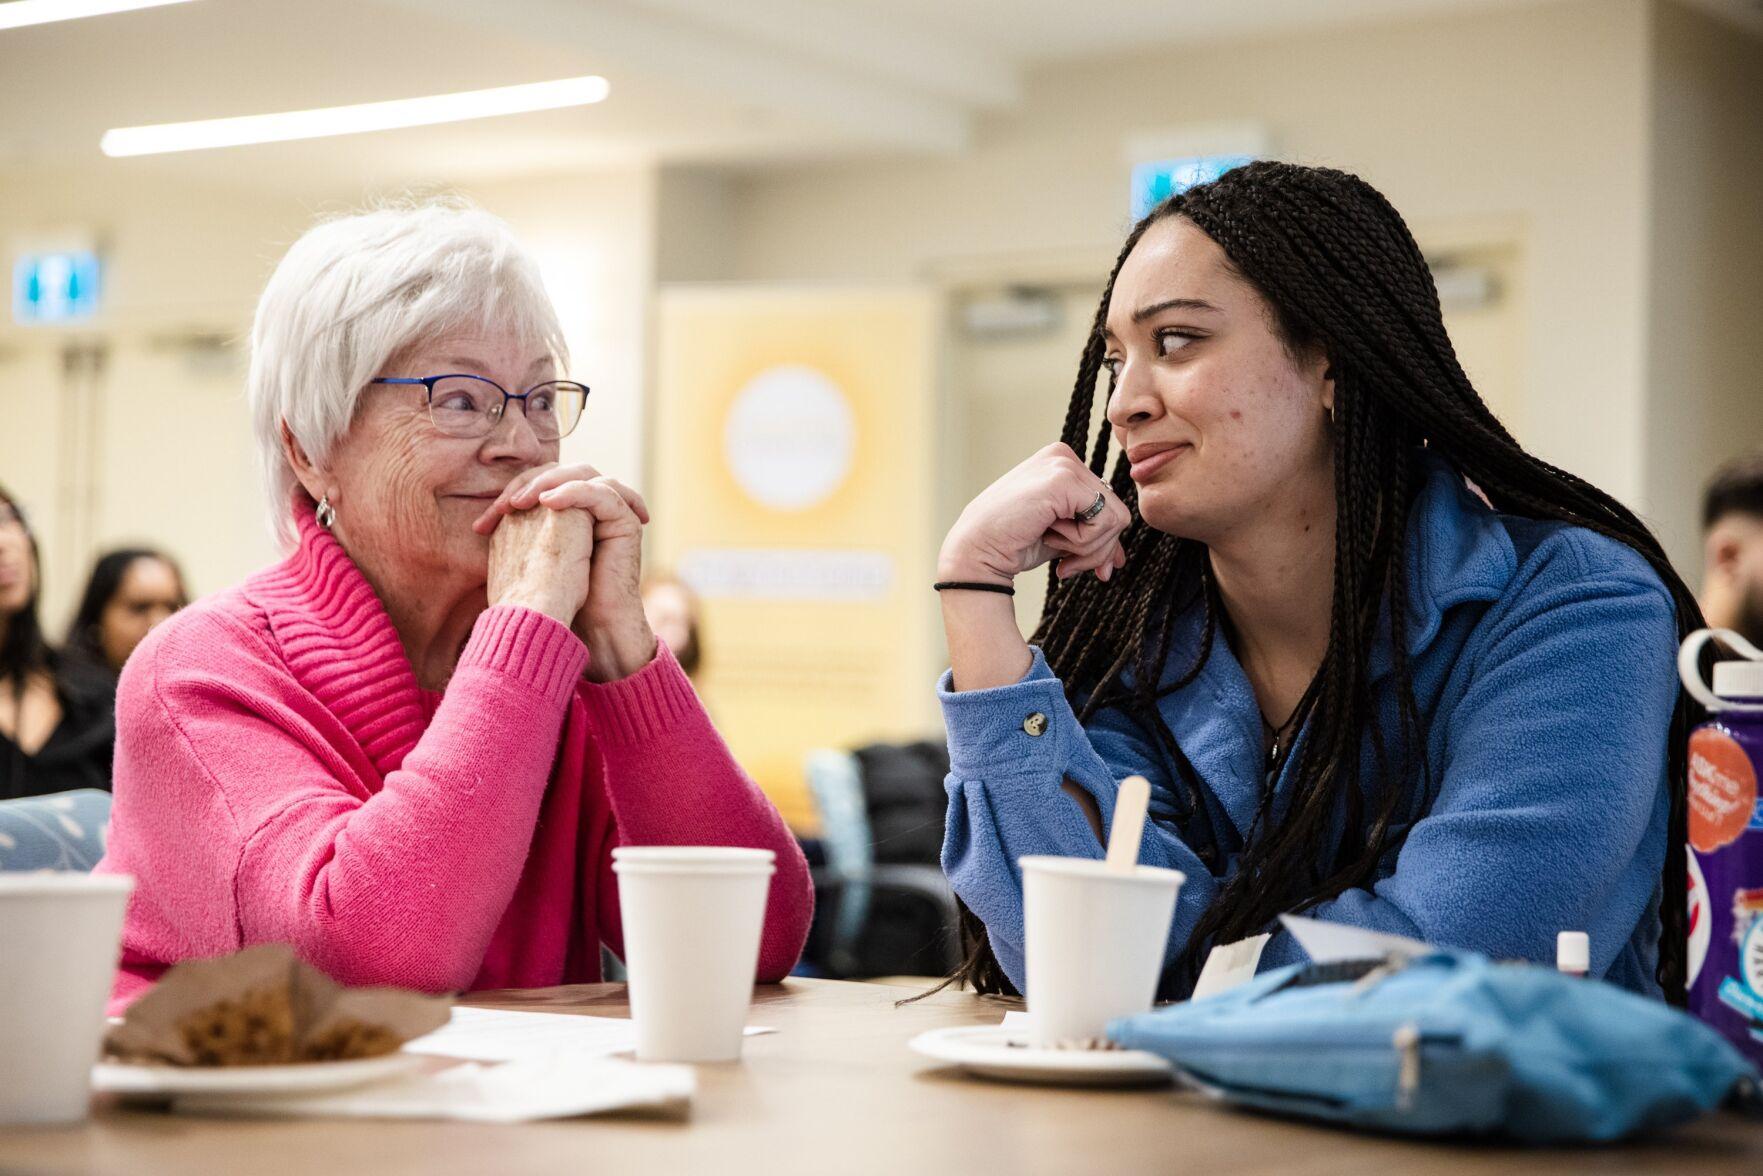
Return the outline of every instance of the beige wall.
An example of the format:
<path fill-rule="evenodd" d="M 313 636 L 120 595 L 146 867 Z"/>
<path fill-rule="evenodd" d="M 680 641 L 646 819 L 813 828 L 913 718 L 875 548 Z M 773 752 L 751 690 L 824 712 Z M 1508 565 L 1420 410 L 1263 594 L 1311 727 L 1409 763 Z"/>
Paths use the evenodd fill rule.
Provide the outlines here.
<path fill-rule="evenodd" d="M 707 167 L 670 167 L 659 170 L 656 187 L 655 278 L 659 283 L 720 281 L 734 274 L 737 243 L 729 229 L 733 215 L 731 202 L 735 184 L 725 172 Z"/>
<path fill-rule="evenodd" d="M 645 480 L 645 364 L 649 299 L 654 279 L 655 174 L 649 169 L 632 169 L 577 176 L 552 176 L 466 187 L 465 193 L 506 220 L 536 257 L 563 324 L 574 377 L 589 385 L 591 392 L 582 424 L 563 444 L 564 460 L 586 461 L 639 487 Z"/>
<path fill-rule="evenodd" d="M 1763 39 L 1741 36 L 1699 12 L 1667 4 L 1657 8 L 1653 78 L 1650 293 L 1651 311 L 1642 333 L 1649 347 L 1644 500 L 1674 560 L 1693 584 L 1700 581 L 1699 509 L 1702 484 L 1716 464 L 1748 449 L 1763 447 Z"/>
<path fill-rule="evenodd" d="M 101 167 L 59 175 L 0 175 L 0 238 L 9 262 L 14 249 L 58 239 L 67 229 L 96 235 L 108 255 L 104 316 L 74 332 L 0 326 L 0 479 L 29 504 L 45 551 L 44 622 L 59 632 L 97 550 L 126 542 L 163 546 L 180 559 L 197 594 L 227 586 L 274 557 L 243 397 L 244 342 L 259 289 L 282 252 L 319 214 L 341 211 L 372 199 L 359 191 L 316 202 L 278 199 L 274 194 L 182 182 L 138 180 L 122 188 Z M 654 177 L 647 169 L 472 186 L 467 194 L 506 218 L 537 257 L 573 352 L 572 368 L 593 390 L 585 422 L 564 446 L 567 458 L 594 462 L 640 485 L 643 471 L 643 364 L 648 292 L 652 284 Z M 90 381 L 63 377 L 63 351 L 70 346 L 100 346 L 107 356 L 101 372 Z"/>
<path fill-rule="evenodd" d="M 140 171 L 123 186 L 110 168 L 97 164 L 93 168 L 58 172 L 7 170 L 0 172 L 0 241 L 9 267 L 14 247 L 54 239 L 62 230 L 91 233 L 109 254 L 103 316 L 75 335 L 128 334 L 193 328 L 211 330 L 248 327 L 250 307 L 275 260 L 313 216 L 307 205 L 262 191 L 195 185 Z M 14 327 L 9 313 L 0 320 L 0 343 L 36 347 L 54 336 L 40 329 Z"/>
<path fill-rule="evenodd" d="M 1127 225 L 1127 136 L 1244 119 L 1265 125 L 1279 156 L 1357 170 L 1387 193 L 1427 244 L 1514 246 L 1521 263 L 1526 310 L 1522 404 L 1510 424 L 1536 451 L 1635 502 L 1641 497 L 1647 109 L 1648 5 L 1641 0 L 1584 0 L 1442 20 L 1341 29 L 1276 40 L 1165 50 L 1139 57 L 1043 70 L 1030 78 L 1023 106 L 982 126 L 972 153 L 956 159 L 903 160 L 770 171 L 737 182 L 730 205 L 736 276 L 747 279 L 896 279 L 924 277 L 956 264 L 979 269 L 1037 252 L 1089 256 L 1105 267 Z"/>

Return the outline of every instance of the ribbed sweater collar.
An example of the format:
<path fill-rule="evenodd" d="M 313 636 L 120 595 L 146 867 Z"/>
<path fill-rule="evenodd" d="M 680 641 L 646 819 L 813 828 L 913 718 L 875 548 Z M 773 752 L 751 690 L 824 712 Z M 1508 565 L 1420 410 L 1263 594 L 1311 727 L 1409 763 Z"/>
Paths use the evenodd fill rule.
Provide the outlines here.
<path fill-rule="evenodd" d="M 399 767 L 426 727 L 428 716 L 423 694 L 391 620 L 371 585 L 332 535 L 318 525 L 310 506 L 295 511 L 300 544 L 286 560 L 250 578 L 249 593 L 265 610 L 273 635 L 293 675 L 348 729 L 383 777 Z"/>

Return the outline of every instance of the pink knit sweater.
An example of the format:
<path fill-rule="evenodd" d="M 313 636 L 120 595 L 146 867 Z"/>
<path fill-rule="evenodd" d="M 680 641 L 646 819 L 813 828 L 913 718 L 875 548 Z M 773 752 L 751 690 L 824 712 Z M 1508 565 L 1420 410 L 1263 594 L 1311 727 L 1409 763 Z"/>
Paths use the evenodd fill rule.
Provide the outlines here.
<path fill-rule="evenodd" d="M 769 848 L 777 853 L 758 967 L 760 981 L 781 979 L 798 959 L 812 912 L 812 888 L 804 858 L 777 812 L 735 762 L 665 645 L 651 664 L 618 683 L 585 682 L 586 648 L 566 626 L 524 607 L 492 606 L 479 617 L 444 694 L 421 690 L 385 610 L 352 561 L 306 510 L 299 519 L 300 546 L 287 560 L 185 610 L 155 630 L 128 662 L 118 692 L 113 816 L 101 872 L 135 875 L 111 1011 L 139 996 L 171 963 L 279 941 L 342 982 L 447 991 L 598 981 L 600 943 L 621 952 L 619 907 L 609 851 L 618 844 L 709 844 Z"/>

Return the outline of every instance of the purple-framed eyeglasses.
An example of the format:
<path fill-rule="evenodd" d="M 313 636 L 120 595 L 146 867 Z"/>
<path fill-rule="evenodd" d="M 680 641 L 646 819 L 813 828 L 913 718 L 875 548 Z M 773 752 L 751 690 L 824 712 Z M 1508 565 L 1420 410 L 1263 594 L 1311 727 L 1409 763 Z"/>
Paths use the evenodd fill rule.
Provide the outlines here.
<path fill-rule="evenodd" d="M 505 415 L 509 401 L 519 401 L 528 423 L 540 440 L 555 440 L 569 434 L 580 421 L 590 388 L 575 381 L 555 380 L 540 383 L 519 394 L 510 393 L 488 377 L 464 373 L 453 373 L 416 378 L 386 377 L 372 379 L 371 384 L 424 386 L 430 418 L 438 431 L 451 437 L 470 438 L 488 436 Z"/>

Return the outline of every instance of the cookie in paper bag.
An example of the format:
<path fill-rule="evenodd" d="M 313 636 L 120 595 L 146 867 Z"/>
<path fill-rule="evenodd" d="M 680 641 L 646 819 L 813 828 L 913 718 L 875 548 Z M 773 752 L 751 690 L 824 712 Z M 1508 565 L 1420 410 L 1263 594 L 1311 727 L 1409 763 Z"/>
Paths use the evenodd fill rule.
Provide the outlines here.
<path fill-rule="evenodd" d="M 392 988 L 348 989 L 298 959 L 286 945 L 259 945 L 229 956 L 184 962 L 170 969 L 155 988 L 131 1006 L 122 1024 L 112 1029 L 105 1042 L 106 1053 L 116 1061 L 187 1066 L 245 1066 L 362 1059 L 392 1053 L 407 1041 L 442 1026 L 449 1019 L 451 1000 Z"/>

